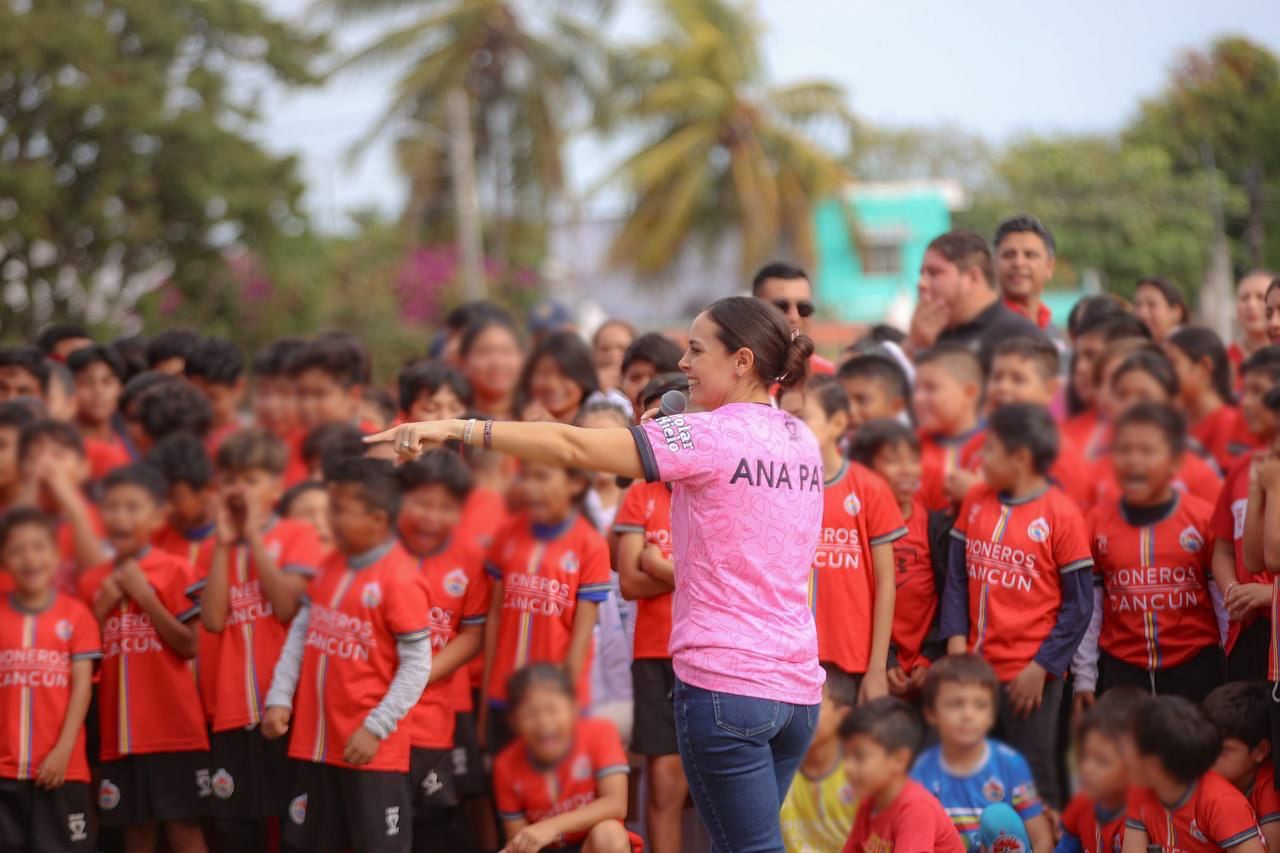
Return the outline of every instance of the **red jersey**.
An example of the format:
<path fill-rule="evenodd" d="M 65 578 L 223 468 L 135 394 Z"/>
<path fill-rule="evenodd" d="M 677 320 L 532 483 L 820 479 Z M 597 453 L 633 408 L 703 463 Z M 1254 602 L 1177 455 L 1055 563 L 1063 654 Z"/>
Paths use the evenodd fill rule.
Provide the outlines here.
<path fill-rule="evenodd" d="M 1083 853 L 1122 853 L 1125 819 L 1125 807 L 1119 807 L 1114 814 L 1100 813 L 1097 804 L 1084 793 L 1077 793 L 1064 810 L 1061 817 L 1062 829 L 1077 840 Z"/>
<path fill-rule="evenodd" d="M 907 674 L 924 662 L 920 655 L 924 641 L 932 625 L 938 607 L 938 598 L 928 535 L 928 512 L 917 495 L 913 500 L 911 516 L 906 521 L 906 535 L 894 541 L 896 598 L 892 636 L 899 664 Z"/>
<path fill-rule="evenodd" d="M 288 633 L 288 625 L 278 618 L 260 586 L 258 570 L 248 545 L 241 542 L 227 550 L 228 610 L 224 630 L 212 635 L 217 648 L 216 665 L 210 673 L 215 693 L 213 731 L 219 732 L 256 726 L 261 720 L 264 709 L 263 703 Z M 322 559 L 322 548 L 314 529 L 306 522 L 276 518 L 263 533 L 263 545 L 281 572 L 314 579 Z M 201 553 L 195 572 L 202 583 L 206 581 L 211 567 L 214 549 L 210 543 Z"/>
<path fill-rule="evenodd" d="M 428 639 L 429 606 L 426 588 L 414 559 L 394 540 L 366 554 L 350 558 L 335 551 L 326 555 L 308 596 L 311 602 L 302 666 L 294 701 L 289 757 L 352 769 L 342 756 L 347 741 L 385 697 L 399 663 L 397 642 Z M 383 741 L 371 763 L 354 769 L 406 773 L 409 767 L 411 725 L 400 725 Z"/>
<path fill-rule="evenodd" d="M 1126 827 L 1147 832 L 1148 846 L 1193 853 L 1205 853 L 1233 847 L 1251 838 L 1260 837 L 1260 832 L 1252 808 L 1244 795 L 1217 773 L 1210 771 L 1189 789 L 1180 802 L 1168 809 L 1149 788 L 1131 789 L 1127 811 Z"/>
<path fill-rule="evenodd" d="M 1244 454 L 1258 446 L 1259 442 L 1249 431 L 1237 408 L 1224 404 L 1189 428 L 1189 436 L 1197 442 L 1210 454 L 1221 471 L 1226 472 Z"/>
<path fill-rule="evenodd" d="M 214 718 L 217 698 L 216 679 L 218 644 L 218 635 L 208 631 L 202 624 L 197 623 L 197 656 L 193 663 L 196 672 L 197 686 L 206 721 L 210 725 Z M 214 532 L 215 523 L 185 531 L 180 531 L 167 522 L 152 538 L 153 547 L 182 559 L 196 566 L 203 546 Z M 198 578 L 196 586 L 198 591 L 204 585 Z"/>
<path fill-rule="evenodd" d="M 532 824 L 588 806 L 598 797 L 598 781 L 612 775 L 629 773 L 629 765 L 616 729 L 611 722 L 601 719 L 581 719 L 576 723 L 571 751 L 553 767 L 535 766 L 531 761 L 527 745 L 520 739 L 508 745 L 494 761 L 493 780 L 497 812 L 504 821 L 525 820 Z M 586 839 L 587 832 L 565 834 L 565 844 L 579 845 Z M 632 835 L 633 851 L 644 849 L 637 837 Z"/>
<path fill-rule="evenodd" d="M 456 637 L 462 626 L 484 626 L 487 620 L 492 590 L 490 581 L 484 570 L 484 552 L 472 542 L 454 536 L 439 553 L 424 558 L 419 567 L 426 584 L 430 606 L 429 623 L 433 656 Z M 432 749 L 448 749 L 454 746 L 455 715 L 458 710 L 470 710 L 470 688 L 466 670 L 464 665 L 446 679 L 428 685 L 412 714 L 411 746 Z"/>
<path fill-rule="evenodd" d="M 1085 521 L 1072 501 L 1054 486 L 1035 496 L 1006 503 L 986 484 L 975 487 L 964 501 L 951 535 L 965 542 L 971 648 L 991 664 L 1002 682 L 1012 680 L 1035 656 L 1056 623 L 1062 600 L 1061 575 L 1092 567 Z"/>
<path fill-rule="evenodd" d="M 79 584 L 78 578 L 81 574 L 81 569 L 77 558 L 73 525 L 67 520 L 59 518 L 55 532 L 60 558 L 60 562 L 57 575 L 59 590 L 73 597 L 78 596 Z M 91 528 L 100 542 L 104 537 L 104 528 L 98 508 L 94 503 L 88 503 L 88 511 Z"/>
<path fill-rule="evenodd" d="M 980 427 L 955 437 L 936 436 L 922 432 L 920 434 L 922 472 L 919 494 L 928 510 L 948 510 L 953 505 L 945 490 L 945 478 L 948 473 L 958 470 L 974 470 L 974 462 L 985 441 L 985 431 Z"/>
<path fill-rule="evenodd" d="M 310 471 L 303 456 L 302 449 L 307 436 L 307 430 L 300 427 L 283 437 L 289 451 L 287 463 L 283 478 L 285 487 L 291 487 L 306 480 L 310 477 Z"/>
<path fill-rule="evenodd" d="M 612 588 L 607 543 L 580 514 L 574 516 L 552 531 L 536 531 L 527 514 L 518 515 L 497 537 L 486 569 L 502 583 L 503 603 L 498 627 L 496 655 L 487 694 L 491 701 L 505 703 L 507 681 L 514 672 L 531 662 L 564 662 L 569 649 L 577 601 L 605 602 Z M 582 668 L 578 699 L 583 708 L 589 704 L 589 659 Z"/>
<path fill-rule="evenodd" d="M 1250 574 L 1247 570 L 1244 555 L 1244 531 L 1248 502 L 1253 453 L 1248 452 L 1238 460 L 1228 472 L 1225 479 L 1211 519 L 1211 530 L 1218 540 L 1232 542 L 1237 583 L 1273 584 L 1273 577 L 1265 572 Z M 1230 621 L 1225 649 L 1230 653 L 1242 629 L 1252 624 L 1258 618 L 1254 615 L 1243 622 Z M 1273 630 L 1277 622 L 1272 617 Z"/>
<path fill-rule="evenodd" d="M 951 819 L 938 800 L 922 785 L 913 779 L 908 778 L 902 790 L 889 807 L 877 812 L 873 798 L 866 798 L 859 804 L 851 833 L 843 849 L 845 853 L 890 853 L 895 850 L 911 853 L 922 851 L 936 851 L 940 853 L 964 853 L 965 846 Z"/>
<path fill-rule="evenodd" d="M 493 490 L 481 487 L 472 488 L 464 504 L 461 517 L 454 531 L 453 537 L 470 539 L 486 553 L 491 547 L 496 533 L 509 523 L 510 517 L 504 496 Z"/>
<path fill-rule="evenodd" d="M 1280 792 L 1275 791 L 1273 758 L 1269 756 L 1259 767 L 1253 783 L 1245 793 L 1252 807 L 1260 827 L 1280 820 Z"/>
<path fill-rule="evenodd" d="M 614 520 L 612 531 L 618 534 L 632 533 L 644 535 L 646 545 L 657 546 L 665 559 L 672 559 L 672 542 L 670 525 L 671 489 L 669 485 L 661 482 L 649 483 L 638 482 L 629 487 L 622 500 Z M 673 591 L 662 595 L 636 600 L 634 659 L 670 659 L 670 638 L 672 627 L 672 607 Z"/>
<path fill-rule="evenodd" d="M 101 658 L 101 645 L 97 623 L 89 609 L 76 599 L 58 593 L 50 605 L 39 611 L 28 610 L 8 596 L 0 604 L 0 730 L 5 735 L 0 741 L 0 779 L 34 780 L 42 763 L 59 738 L 71 698 L 72 661 Z M 66 769 L 67 781 L 90 782 L 83 727 L 80 728 Z"/>
<path fill-rule="evenodd" d="M 1087 461 L 1094 462 L 1099 458 L 1105 448 L 1107 431 L 1101 421 L 1099 411 L 1094 407 L 1066 420 L 1060 427 L 1060 434 L 1070 440 Z"/>
<path fill-rule="evenodd" d="M 133 460 L 120 437 L 114 434 L 109 440 L 86 438 L 83 443 L 86 460 L 89 464 L 91 480 L 99 480 L 116 468 L 129 464 Z"/>
<path fill-rule="evenodd" d="M 1223 481 L 1209 463 L 1195 453 L 1185 452 L 1173 484 L 1175 489 L 1188 493 L 1212 505 L 1216 504 L 1222 489 Z M 1092 504 L 1095 506 L 1115 501 L 1120 497 L 1112 458 L 1109 454 L 1102 457 L 1095 466 L 1093 476 L 1096 487 Z"/>
<path fill-rule="evenodd" d="M 161 639 L 149 616 L 127 594 L 105 617 L 102 624 L 103 654 L 98 702 L 101 739 L 101 759 L 106 762 L 131 754 L 204 750 L 209 748 L 203 712 L 189 663 Z M 188 562 L 150 547 L 137 561 L 164 607 L 181 622 L 188 623 L 199 616 L 193 570 Z M 80 597 L 91 604 L 102 584 L 116 568 L 110 561 L 85 573 L 80 580 Z"/>
<path fill-rule="evenodd" d="M 907 534 L 907 528 L 895 498 L 882 478 L 855 462 L 848 462 L 825 484 L 822 528 L 810 578 L 809 602 L 816 621 L 820 660 L 837 666 L 849 673 L 865 673 L 870 658 L 875 589 L 872 546 L 891 543 Z"/>
<path fill-rule="evenodd" d="M 1104 592 L 1099 649 L 1131 665 L 1152 671 L 1183 664 L 1207 647 L 1219 643 L 1218 625 L 1208 587 L 1214 540 L 1209 521 L 1213 508 L 1190 495 L 1179 495 L 1169 515 L 1152 525 L 1139 527 L 1129 523 L 1120 501 L 1098 506 L 1090 516 L 1089 523 L 1095 571 L 1101 576 Z"/>

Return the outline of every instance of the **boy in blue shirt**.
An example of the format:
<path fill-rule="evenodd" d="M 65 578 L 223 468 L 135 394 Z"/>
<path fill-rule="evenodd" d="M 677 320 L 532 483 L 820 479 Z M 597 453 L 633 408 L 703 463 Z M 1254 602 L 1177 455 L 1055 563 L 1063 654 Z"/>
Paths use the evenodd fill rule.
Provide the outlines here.
<path fill-rule="evenodd" d="M 1034 853 L 1049 853 L 1053 848 L 1051 829 L 1026 760 L 1016 750 L 987 736 L 996 720 L 999 685 L 995 672 L 988 663 L 972 654 L 946 656 L 929 667 L 923 686 L 923 703 L 928 724 L 936 728 L 940 743 L 919 755 L 911 776 L 937 797 L 952 820 L 969 850 L 977 850 L 983 811 L 1000 802 L 1012 807 L 1024 823 Z"/>

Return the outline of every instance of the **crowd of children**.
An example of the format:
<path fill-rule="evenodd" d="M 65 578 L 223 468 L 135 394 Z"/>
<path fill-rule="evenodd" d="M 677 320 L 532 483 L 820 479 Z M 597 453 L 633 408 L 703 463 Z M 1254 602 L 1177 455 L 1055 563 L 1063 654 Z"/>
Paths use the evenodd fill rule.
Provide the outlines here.
<path fill-rule="evenodd" d="M 669 650 L 674 582 L 670 487 L 504 457 L 470 445 L 442 447 L 404 464 L 364 438 L 397 422 L 483 416 L 627 427 L 687 385 L 677 341 L 612 319 L 587 339 L 535 316 L 523 330 L 498 306 L 472 302 L 453 311 L 423 358 L 400 369 L 393 394 L 374 384 L 366 346 L 343 332 L 275 341 L 247 358 L 231 342 L 183 329 L 101 343 L 74 325 L 51 326 L 31 345 L 0 349 L 0 851 L 382 851 L 695 850 L 672 697 L 677 685 Z M 1258 849 L 1280 845 L 1280 802 L 1270 745 L 1280 733 L 1280 616 L 1273 579 L 1280 571 L 1280 344 L 1248 334 L 1248 353 L 1176 313 L 1177 292 L 1158 278 L 1141 283 L 1137 310 L 1108 295 L 1077 304 L 1064 333 L 917 345 L 881 326 L 775 402 L 808 425 L 822 450 L 826 496 L 809 591 L 826 681 L 809 748 L 780 812 L 788 851 L 1104 851 Z M 1280 336 L 1280 278 L 1240 294 Z M 960 268 L 991 259 L 950 258 L 942 237 L 925 261 Z M 772 299 L 758 288 L 795 323 L 815 307 L 801 298 Z M 770 267 L 795 284 L 802 271 Z"/>

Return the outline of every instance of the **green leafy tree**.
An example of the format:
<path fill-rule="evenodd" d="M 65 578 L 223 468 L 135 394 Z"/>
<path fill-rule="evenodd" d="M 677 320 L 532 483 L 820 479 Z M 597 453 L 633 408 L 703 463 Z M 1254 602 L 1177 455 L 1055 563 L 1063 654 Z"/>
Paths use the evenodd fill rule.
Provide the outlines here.
<path fill-rule="evenodd" d="M 585 124 L 603 87 L 606 50 L 594 27 L 608 11 L 608 2 L 545 0 L 525 9 L 511 0 L 325 0 L 321 6 L 344 19 L 378 19 L 388 13 L 420 8 L 422 15 L 385 33 L 341 63 L 346 72 L 393 62 L 405 66 L 384 113 L 370 131 L 370 138 L 392 132 L 399 166 L 409 181 L 409 200 L 405 214 L 417 237 L 434 240 L 451 234 L 454 221 L 446 97 L 459 88 L 467 95 L 481 195 L 495 243 L 487 254 L 506 260 L 531 260 L 519 247 L 540 246 L 547 205 L 558 198 L 566 185 L 562 150 L 575 122 Z"/>
<path fill-rule="evenodd" d="M 995 161 L 991 185 L 976 194 L 972 208 L 957 215 L 957 224 L 991 236 L 1000 219 L 1021 210 L 1038 216 L 1053 230 L 1058 246 L 1057 281 L 1077 285 L 1085 269 L 1096 271 L 1105 290 L 1128 295 L 1140 276 L 1159 275 L 1171 278 L 1192 295 L 1202 282 L 1212 235 L 1212 214 L 1205 203 L 1209 185 L 1204 175 L 1177 173 L 1168 153 L 1159 147 L 1127 144 L 1102 136 L 1029 138 L 1009 145 Z M 1227 202 L 1232 209 L 1238 207 L 1239 197 L 1229 196 Z"/>
<path fill-rule="evenodd" d="M 1207 51 L 1190 50 L 1178 59 L 1161 94 L 1145 102 L 1128 136 L 1131 140 L 1163 148 L 1169 152 L 1180 172 L 1203 171 L 1211 161 L 1245 195 L 1246 207 L 1227 222 L 1228 234 L 1244 244 L 1240 259 L 1245 266 L 1257 267 L 1280 261 L 1280 247 L 1268 250 L 1266 231 L 1280 223 L 1280 207 L 1275 200 L 1280 187 L 1280 70 L 1280 59 L 1268 49 L 1241 37 L 1225 37 L 1213 43 Z"/>
<path fill-rule="evenodd" d="M 830 129 L 842 143 L 851 120 L 844 91 L 833 82 L 815 81 L 778 86 L 769 82 L 760 52 L 758 22 L 743 4 L 726 0 L 662 0 L 662 22 L 653 41 L 624 51 L 615 76 L 615 103 L 606 126 L 619 125 L 639 134 L 644 141 L 611 178 L 625 186 L 635 200 L 610 251 L 614 261 L 648 275 L 666 269 L 695 238 L 710 243 L 729 234 L 740 238 L 742 269 L 748 273 L 771 256 L 788 249 L 811 261 L 813 254 L 811 227 L 813 203 L 841 187 L 847 172 L 812 135 Z"/>
<path fill-rule="evenodd" d="M 296 203 L 301 192 L 292 159 L 269 155 L 250 135 L 258 115 L 247 80 L 313 83 L 309 64 L 322 43 L 274 21 L 252 0 L 61 0 L 0 3 L 0 271 L 3 281 L 0 321 L 6 334 L 28 334 L 47 320 L 67 317 L 120 326 L 141 298 L 162 284 L 184 319 L 225 323 L 235 296 L 225 285 L 223 251 L 231 246 L 261 247 L 283 233 L 302 229 Z"/>
<path fill-rule="evenodd" d="M 961 181 L 968 187 L 977 189 L 989 180 L 996 151 L 984 138 L 962 127 L 948 124 L 936 126 L 882 126 L 859 120 L 853 128 L 847 164 L 854 177 L 863 181 L 893 181 L 918 179 L 951 178 Z"/>

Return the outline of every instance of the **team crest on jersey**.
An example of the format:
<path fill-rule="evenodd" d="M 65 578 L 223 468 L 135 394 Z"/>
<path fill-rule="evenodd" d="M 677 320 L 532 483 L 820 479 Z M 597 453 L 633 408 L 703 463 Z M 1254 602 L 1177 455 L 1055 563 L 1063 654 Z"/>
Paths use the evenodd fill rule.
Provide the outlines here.
<path fill-rule="evenodd" d="M 980 506 L 977 503 L 971 506 L 968 516 L 968 523 L 972 524 L 975 521 L 981 510 Z"/>
<path fill-rule="evenodd" d="M 234 793 L 235 787 L 235 783 L 231 774 L 224 768 L 220 768 L 213 774 L 211 783 L 214 796 L 222 800 L 230 799 Z"/>
<path fill-rule="evenodd" d="M 445 590 L 450 596 L 461 597 L 465 594 L 468 586 L 468 579 L 466 573 L 462 568 L 458 567 L 449 572 L 444 579 L 444 586 Z"/>
<path fill-rule="evenodd" d="M 1184 550 L 1193 553 L 1197 553 L 1203 548 L 1204 540 L 1197 530 L 1189 526 L 1179 534 L 1179 541 Z"/>
<path fill-rule="evenodd" d="M 592 774 L 592 766 L 589 756 L 583 755 L 574 761 L 571 771 L 572 778 L 576 780 L 586 780 L 591 778 Z"/>
<path fill-rule="evenodd" d="M 364 606 L 368 608 L 375 608 L 382 602 L 382 592 L 380 582 L 373 581 L 364 585 L 361 594 L 361 601 Z"/>
<path fill-rule="evenodd" d="M 838 796 L 840 802 L 845 805 L 853 805 L 856 801 L 856 797 L 853 789 L 851 785 L 846 784 L 839 789 Z"/>
<path fill-rule="evenodd" d="M 993 853 L 1025 853 L 1026 849 L 1024 845 L 1017 837 L 1001 832 L 991 843 L 989 850 Z"/>
<path fill-rule="evenodd" d="M 1095 539 L 1095 549 L 1100 556 L 1108 553 L 1109 544 L 1107 535 L 1103 534 L 1099 534 Z"/>
<path fill-rule="evenodd" d="M 108 779 L 104 779 L 100 782 L 98 796 L 98 804 L 101 809 L 105 811 L 111 811 L 119 805 L 121 798 L 121 793 L 119 788 Z"/>
<path fill-rule="evenodd" d="M 560 561 L 561 568 L 567 573 L 572 574 L 576 574 L 579 569 L 579 561 L 576 555 L 572 551 L 564 553 Z"/>
<path fill-rule="evenodd" d="M 74 628 L 72 624 L 69 620 L 63 619 L 57 622 L 55 626 L 55 633 L 58 638 L 65 642 L 71 640 Z"/>
<path fill-rule="evenodd" d="M 282 550 L 282 543 L 278 540 L 274 540 L 266 548 L 268 555 L 274 560 L 278 561 Z"/>
<path fill-rule="evenodd" d="M 843 508 L 849 515 L 855 517 L 860 513 L 862 506 L 860 499 L 855 493 L 851 492 L 845 498 L 843 502 Z"/>
<path fill-rule="evenodd" d="M 982 792 L 985 798 L 990 802 L 999 802 L 1003 800 L 1006 792 L 1005 786 L 1001 780 L 993 776 L 989 778 L 983 785 Z"/>
<path fill-rule="evenodd" d="M 1193 837 L 1202 842 L 1207 842 L 1208 840 L 1206 836 L 1199 827 L 1197 821 L 1193 818 L 1189 826 L 1189 830 Z"/>
<path fill-rule="evenodd" d="M 288 809 L 288 814 L 290 818 L 295 824 L 300 826 L 305 822 L 307 810 L 308 798 L 308 794 L 304 793 L 295 797 L 290 803 Z"/>
<path fill-rule="evenodd" d="M 1049 524 L 1044 517 L 1038 517 L 1029 524 L 1027 530 L 1027 534 L 1030 539 L 1035 542 L 1040 543 L 1047 541 L 1051 532 Z"/>

